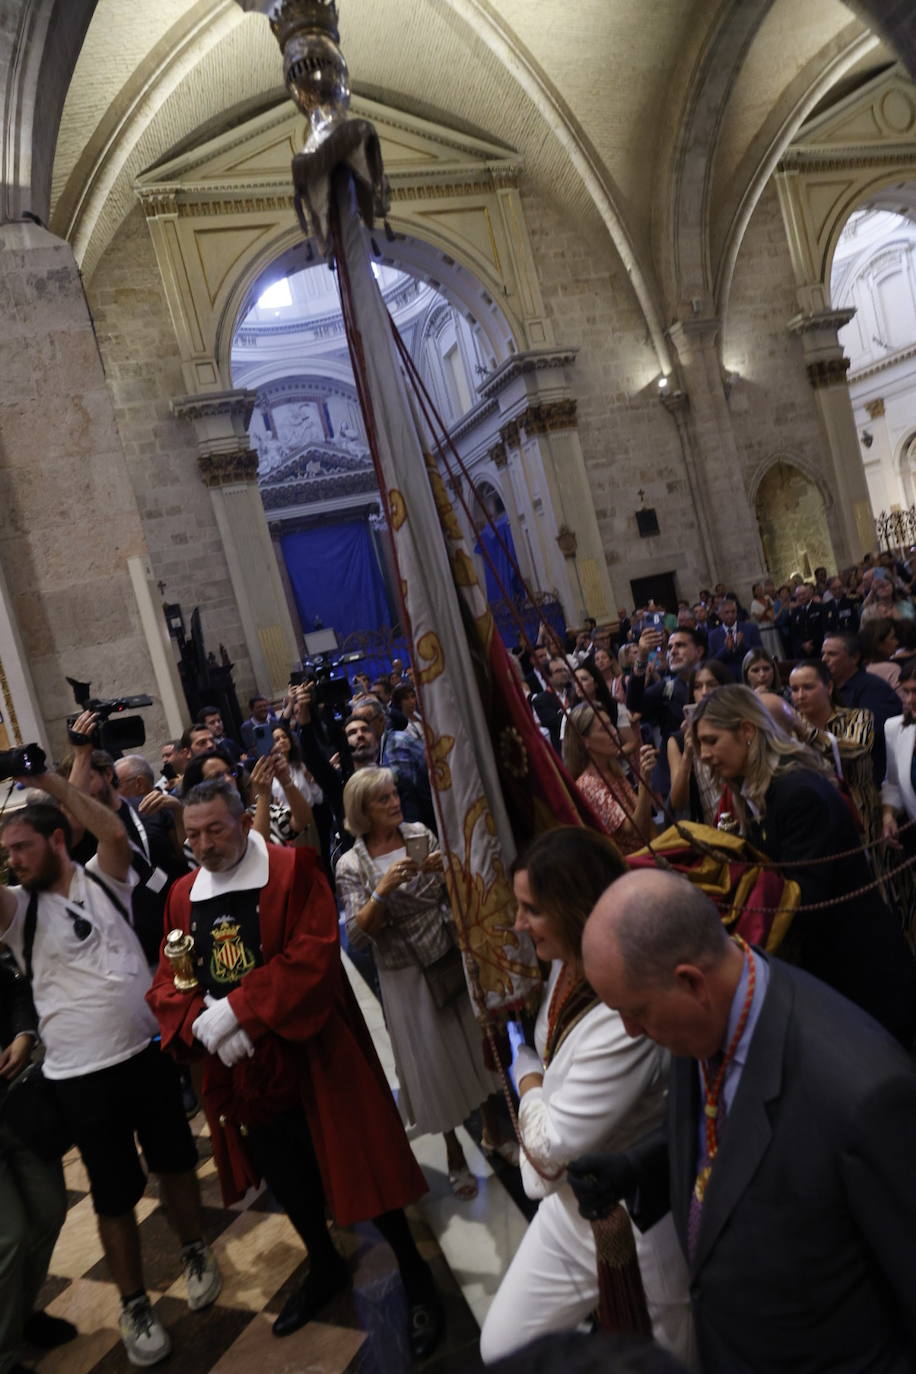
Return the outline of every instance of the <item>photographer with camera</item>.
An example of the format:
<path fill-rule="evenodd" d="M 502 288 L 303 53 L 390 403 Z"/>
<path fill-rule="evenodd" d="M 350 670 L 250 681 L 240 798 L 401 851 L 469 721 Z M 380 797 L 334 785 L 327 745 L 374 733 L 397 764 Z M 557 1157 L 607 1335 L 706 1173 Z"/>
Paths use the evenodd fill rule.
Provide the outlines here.
<path fill-rule="evenodd" d="M 151 979 L 144 953 L 130 923 L 132 849 L 121 817 L 110 807 L 46 768 L 34 756 L 31 771 L 16 775 L 16 780 L 43 790 L 51 802 L 30 804 L 6 819 L 1 832 L 12 875 L 20 885 L 0 889 L 0 933 L 32 987 L 45 1054 L 43 1069 L 47 1092 L 81 1154 L 88 1178 L 104 1252 L 121 1298 L 120 1333 L 132 1364 L 152 1365 L 168 1355 L 171 1343 L 145 1292 L 135 1208 L 147 1185 L 134 1140 L 137 1135 L 148 1169 L 157 1174 L 164 1206 L 181 1243 L 189 1306 L 195 1310 L 212 1304 L 220 1289 L 219 1271 L 203 1238 L 196 1149 L 183 1111 L 178 1079 L 154 1042 L 158 1027 L 144 1000 Z M 97 852 L 84 868 L 70 859 L 71 826 L 68 817 L 97 840 Z"/>
<path fill-rule="evenodd" d="M 189 870 L 176 835 L 176 823 L 181 824 L 182 807 L 178 799 L 153 789 L 152 771 L 143 756 L 130 756 L 115 763 L 106 752 L 92 747 L 98 724 L 95 713 L 83 712 L 68 733 L 74 754 L 66 775 L 72 784 L 121 816 L 131 848 L 131 867 L 135 875 L 131 921 L 151 968 L 158 964 L 166 899 L 170 884 Z M 96 838 L 77 824 L 71 823 L 75 841 L 70 857 L 84 864 L 96 853 Z M 137 799 L 136 809 L 130 802 Z M 121 791 L 122 779 L 126 794 Z"/>

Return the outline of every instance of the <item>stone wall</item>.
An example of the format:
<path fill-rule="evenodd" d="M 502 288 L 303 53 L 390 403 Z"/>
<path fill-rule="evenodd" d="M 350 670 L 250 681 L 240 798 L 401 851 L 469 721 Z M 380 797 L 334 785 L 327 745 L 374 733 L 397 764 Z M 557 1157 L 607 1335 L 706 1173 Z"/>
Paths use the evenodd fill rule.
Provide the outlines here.
<path fill-rule="evenodd" d="M 831 462 L 813 391 L 807 379 L 801 341 L 787 330 L 788 321 L 798 312 L 789 249 L 775 185 L 769 184 L 750 221 L 737 262 L 724 329 L 723 364 L 726 371 L 739 374 L 732 380 L 729 404 L 745 477 L 752 498 L 768 469 L 779 460 L 790 463 L 815 481 L 829 508 Z M 825 532 L 822 521 L 817 529 L 811 527 L 806 538 L 810 546 L 823 548 Z M 812 502 L 807 516 L 814 520 L 818 502 Z M 774 577 L 793 569 L 772 567 Z"/>
<path fill-rule="evenodd" d="M 832 570 L 832 552 L 823 501 L 817 488 L 807 477 L 791 464 L 779 462 L 768 470 L 759 488 L 757 502 L 757 515 L 768 567 L 777 584 L 787 581 L 792 574 L 798 573 L 806 579 L 813 580 L 814 570 L 820 565 Z"/>
<path fill-rule="evenodd" d="M 70 246 L 32 223 L 0 227 L 0 555 L 14 615 L 53 751 L 59 756 L 66 746 L 64 717 L 76 707 L 65 677 L 91 682 L 93 694 L 102 697 L 156 691 L 156 682 L 125 560 L 147 553 L 137 502 L 126 472 L 117 429 L 76 264 Z M 165 719 L 157 706 L 143 713 L 149 739 L 154 743 L 166 737 Z"/>
<path fill-rule="evenodd" d="M 562 208 L 522 185 L 523 206 L 546 308 L 555 326 L 557 344 L 581 350 L 571 373 L 577 400 L 580 438 L 617 605 L 631 605 L 630 580 L 664 572 L 675 572 L 680 595 L 692 600 L 703 579 L 696 518 L 675 423 L 659 401 L 658 368 L 639 307 L 622 265 L 608 237 L 566 217 Z M 641 539 L 636 528 L 635 511 L 642 505 L 641 489 L 647 506 L 657 509 L 660 535 Z"/>
<path fill-rule="evenodd" d="M 240 703 L 261 685 L 254 683 L 238 609 L 210 497 L 198 474 L 196 441 L 190 423 L 173 418 L 169 402 L 185 392 L 176 341 L 153 248 L 142 212 L 136 207 L 100 261 L 88 286 L 88 294 L 129 476 L 137 501 L 155 575 L 164 585 L 163 600 L 182 604 L 187 621 L 194 606 L 200 606 L 207 649 L 216 652 L 222 642 L 235 665 L 235 681 Z"/>

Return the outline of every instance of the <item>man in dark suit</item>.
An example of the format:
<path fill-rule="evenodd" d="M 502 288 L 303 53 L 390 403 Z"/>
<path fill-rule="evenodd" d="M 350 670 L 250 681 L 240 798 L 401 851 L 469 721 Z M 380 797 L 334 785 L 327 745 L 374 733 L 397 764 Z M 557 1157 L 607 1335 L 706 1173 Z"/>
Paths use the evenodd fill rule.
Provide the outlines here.
<path fill-rule="evenodd" d="M 561 751 L 562 724 L 566 712 L 576 704 L 577 698 L 569 665 L 565 657 L 553 657 L 548 660 L 547 667 L 548 690 L 531 695 L 531 706 L 540 725 L 548 731 L 551 743 L 557 752 Z"/>
<path fill-rule="evenodd" d="M 789 656 L 798 659 L 817 657 L 820 652 L 825 635 L 831 627 L 832 615 L 829 603 L 824 604 L 813 586 L 801 582 L 794 590 L 792 607 L 789 614 L 788 641 Z"/>
<path fill-rule="evenodd" d="M 741 666 L 744 656 L 750 649 L 761 646 L 760 631 L 753 621 L 740 621 L 738 617 L 738 603 L 733 597 L 726 597 L 720 603 L 719 610 L 720 624 L 709 632 L 707 657 L 719 660 L 728 670 L 734 681 L 741 681 Z"/>
<path fill-rule="evenodd" d="M 911 1374 L 916 1366 L 916 1313 L 911 1282 L 916 1258 L 916 1185 L 911 1158 L 916 1132 L 916 1072 L 908 1056 L 873 1020 L 820 981 L 728 939 L 716 909 L 700 890 L 676 875 L 646 870 L 623 876 L 603 896 L 585 928 L 583 951 L 586 977 L 605 1003 L 619 1011 L 628 1034 L 649 1036 L 674 1054 L 666 1126 L 623 1155 L 587 1155 L 569 1165 L 568 1176 L 584 1216 L 595 1220 L 623 1198 L 641 1230 L 671 1210 L 688 1260 L 691 1300 L 704 1374 L 878 1374 Z"/>
<path fill-rule="evenodd" d="M 886 721 L 901 713 L 901 699 L 884 678 L 861 667 L 862 646 L 858 635 L 854 633 L 827 631 L 820 656 L 830 672 L 838 702 L 844 707 L 861 707 L 871 711 L 874 718 L 874 739 L 872 757 L 876 784 L 880 787 L 884 779 L 886 768 L 886 752 L 884 729 Z"/>

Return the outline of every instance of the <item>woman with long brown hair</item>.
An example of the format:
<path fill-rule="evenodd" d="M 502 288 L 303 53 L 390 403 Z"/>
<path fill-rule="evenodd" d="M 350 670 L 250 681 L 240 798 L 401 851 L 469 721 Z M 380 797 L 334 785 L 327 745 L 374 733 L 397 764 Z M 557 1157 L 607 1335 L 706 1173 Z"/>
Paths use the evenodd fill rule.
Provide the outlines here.
<path fill-rule="evenodd" d="M 487 1364 L 549 1331 L 575 1329 L 595 1307 L 599 1295 L 598 1262 L 592 1226 L 582 1218 L 565 1176 L 565 1165 L 586 1151 L 622 1151 L 663 1122 L 668 1056 L 646 1037 L 630 1038 L 618 1013 L 605 1006 L 585 980 L 581 960 L 582 930 L 598 898 L 626 869 L 618 850 L 606 837 L 580 827 L 560 827 L 541 835 L 515 864 L 516 930 L 530 934 L 539 958 L 552 966 L 535 1026 L 533 1047 L 520 1045 L 513 1068 L 520 1096 L 519 1129 L 523 1144 L 522 1179 L 528 1197 L 541 1200 L 538 1211 L 513 1259 L 484 1323 L 480 1348 Z M 670 1216 L 647 1233 L 635 1237 L 641 1275 L 655 1338 L 683 1359 L 692 1359 L 692 1327 L 683 1259 Z"/>

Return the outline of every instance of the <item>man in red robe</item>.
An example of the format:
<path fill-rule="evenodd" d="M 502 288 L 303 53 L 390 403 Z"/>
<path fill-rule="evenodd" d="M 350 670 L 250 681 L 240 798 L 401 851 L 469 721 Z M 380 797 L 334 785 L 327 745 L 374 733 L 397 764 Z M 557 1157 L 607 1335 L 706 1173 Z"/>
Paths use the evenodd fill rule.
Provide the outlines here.
<path fill-rule="evenodd" d="M 268 845 L 255 833 L 233 782 L 216 778 L 193 788 L 184 801 L 185 834 L 201 869 L 173 884 L 166 912 L 166 929 L 190 935 L 193 946 L 183 979 L 164 950 L 148 999 L 160 1023 L 163 1047 L 180 1059 L 204 1059 L 201 1090 L 225 1201 L 229 1205 L 264 1178 L 306 1244 L 311 1263 L 304 1284 L 290 1297 L 272 1327 L 279 1337 L 297 1330 L 350 1281 L 349 1269 L 327 1234 L 326 1206 L 341 1226 L 371 1218 L 395 1252 L 408 1296 L 411 1352 L 418 1359 L 430 1353 L 441 1335 L 443 1320 L 431 1273 L 416 1248 L 402 1208 L 426 1192 L 426 1182 L 410 1150 L 392 1095 L 340 960 L 337 908 L 312 850 Z M 197 984 L 185 992 L 175 986 L 196 976 Z"/>

